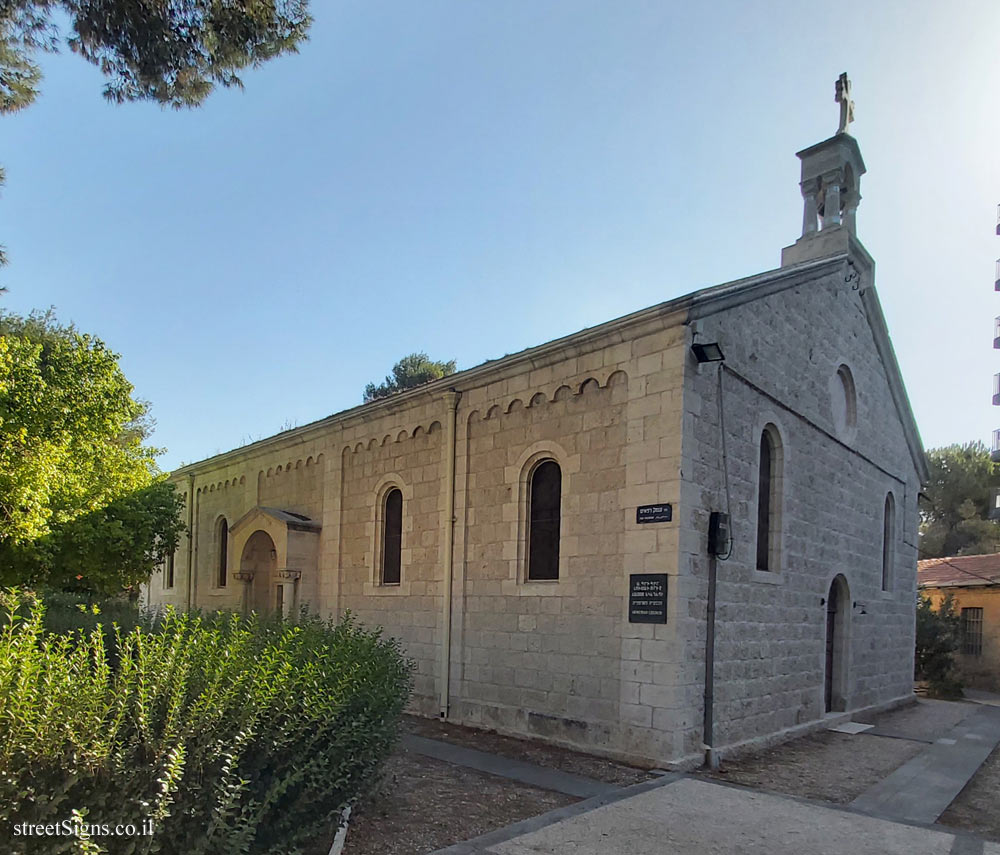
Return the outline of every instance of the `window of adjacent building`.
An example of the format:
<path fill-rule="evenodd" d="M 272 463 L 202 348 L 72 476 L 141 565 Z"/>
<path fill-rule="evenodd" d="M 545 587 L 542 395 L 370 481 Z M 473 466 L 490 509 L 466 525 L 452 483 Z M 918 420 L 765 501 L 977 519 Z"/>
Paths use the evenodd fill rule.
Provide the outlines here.
<path fill-rule="evenodd" d="M 891 583 L 891 572 L 894 555 L 895 514 L 894 499 L 892 493 L 888 493 L 884 504 L 882 550 L 882 591 L 889 591 Z"/>
<path fill-rule="evenodd" d="M 381 584 L 386 585 L 400 585 L 401 575 L 402 508 L 403 504 L 403 498 L 401 490 L 397 488 L 391 488 L 384 497 L 383 518 L 381 568 Z"/>
<path fill-rule="evenodd" d="M 978 656 L 982 653 L 983 608 L 961 608 L 961 641 L 960 652 L 969 655 Z"/>
<path fill-rule="evenodd" d="M 174 553 L 172 552 L 167 555 L 164 571 L 163 582 L 164 589 L 170 589 L 174 587 Z"/>
<path fill-rule="evenodd" d="M 559 580 L 559 554 L 561 499 L 561 471 L 557 462 L 547 459 L 536 466 L 531 475 L 528 499 L 528 556 L 527 579 L 533 581 Z"/>
<path fill-rule="evenodd" d="M 756 555 L 756 569 L 762 571 L 778 570 L 778 549 L 780 533 L 780 520 L 781 498 L 780 492 L 782 463 L 781 458 L 781 447 L 777 432 L 773 425 L 768 425 L 761 433 L 759 452 Z"/>
<path fill-rule="evenodd" d="M 217 576 L 216 583 L 218 587 L 226 587 L 227 583 L 228 539 L 228 523 L 225 517 L 220 519 L 218 526 L 218 555 Z"/>

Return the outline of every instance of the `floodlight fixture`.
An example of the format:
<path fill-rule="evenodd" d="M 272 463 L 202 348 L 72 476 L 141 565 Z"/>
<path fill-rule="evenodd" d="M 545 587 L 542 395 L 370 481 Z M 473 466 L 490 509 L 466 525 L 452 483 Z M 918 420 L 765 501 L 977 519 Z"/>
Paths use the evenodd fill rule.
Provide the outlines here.
<path fill-rule="evenodd" d="M 693 343 L 691 347 L 694 356 L 699 364 L 711 362 L 723 362 L 725 358 L 720 345 L 716 342 L 711 342 L 707 343 Z"/>

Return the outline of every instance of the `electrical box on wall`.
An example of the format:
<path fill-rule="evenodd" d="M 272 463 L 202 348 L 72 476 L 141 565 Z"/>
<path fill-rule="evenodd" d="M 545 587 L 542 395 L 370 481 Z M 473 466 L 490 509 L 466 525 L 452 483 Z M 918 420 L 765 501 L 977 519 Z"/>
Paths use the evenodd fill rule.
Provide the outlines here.
<path fill-rule="evenodd" d="M 730 515 L 720 512 L 711 512 L 709 523 L 708 548 L 709 554 L 717 556 L 722 555 L 728 555 L 730 547 Z"/>

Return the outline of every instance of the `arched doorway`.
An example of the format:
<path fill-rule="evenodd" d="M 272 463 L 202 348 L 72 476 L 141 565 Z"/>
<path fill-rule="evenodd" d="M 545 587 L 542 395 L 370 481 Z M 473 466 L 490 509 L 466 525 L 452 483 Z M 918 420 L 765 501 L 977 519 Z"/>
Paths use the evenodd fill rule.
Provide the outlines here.
<path fill-rule="evenodd" d="M 244 603 L 245 611 L 267 612 L 275 608 L 274 595 L 275 587 L 275 571 L 277 564 L 277 554 L 274 542 L 268 533 L 262 530 L 257 530 L 248 539 L 243 549 L 240 565 L 241 574 L 252 574 L 252 578 L 247 582 L 248 588 L 245 594 Z"/>
<path fill-rule="evenodd" d="M 848 685 L 848 656 L 849 652 L 848 637 L 851 606 L 849 587 L 844 575 L 838 575 L 832 580 L 826 601 L 826 632 L 824 702 L 826 712 L 845 711 L 847 707 Z"/>

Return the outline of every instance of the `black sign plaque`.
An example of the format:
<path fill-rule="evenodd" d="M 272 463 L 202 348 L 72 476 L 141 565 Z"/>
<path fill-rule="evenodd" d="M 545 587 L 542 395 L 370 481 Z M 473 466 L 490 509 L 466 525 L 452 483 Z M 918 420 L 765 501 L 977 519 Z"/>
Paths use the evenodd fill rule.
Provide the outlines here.
<path fill-rule="evenodd" d="M 668 503 L 662 504 L 638 506 L 636 513 L 636 520 L 637 524 L 668 522 L 672 521 L 672 505 Z"/>
<path fill-rule="evenodd" d="M 629 623 L 656 623 L 665 624 L 667 620 L 667 574 L 663 573 L 655 574 L 630 574 L 629 603 Z"/>

